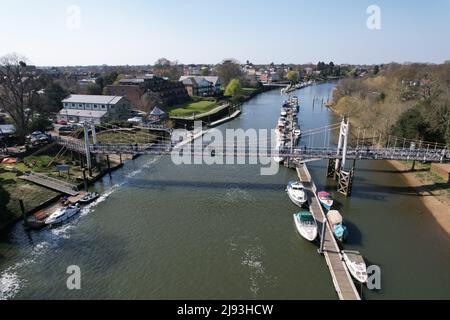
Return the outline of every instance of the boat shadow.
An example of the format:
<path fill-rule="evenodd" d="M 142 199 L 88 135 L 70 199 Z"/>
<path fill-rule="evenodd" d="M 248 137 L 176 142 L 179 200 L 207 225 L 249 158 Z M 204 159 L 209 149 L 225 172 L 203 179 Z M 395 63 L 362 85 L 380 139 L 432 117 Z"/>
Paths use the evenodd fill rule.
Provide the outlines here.
<path fill-rule="evenodd" d="M 357 245 L 362 245 L 362 242 L 363 238 L 362 233 L 359 228 L 355 224 L 350 221 L 346 220 L 344 220 L 344 224 L 347 228 L 348 232 L 348 235 L 344 243 L 344 247 L 346 245 L 352 245 L 350 246 Z"/>

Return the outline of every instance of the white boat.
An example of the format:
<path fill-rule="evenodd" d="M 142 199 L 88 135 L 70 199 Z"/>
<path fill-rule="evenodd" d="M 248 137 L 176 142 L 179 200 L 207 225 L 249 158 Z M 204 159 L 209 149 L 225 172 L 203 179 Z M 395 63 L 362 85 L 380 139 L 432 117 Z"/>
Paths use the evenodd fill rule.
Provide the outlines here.
<path fill-rule="evenodd" d="M 293 133 L 296 138 L 299 138 L 301 135 L 301 130 L 299 129 L 295 129 L 294 128 Z"/>
<path fill-rule="evenodd" d="M 284 117 L 287 116 L 287 112 L 284 110 L 282 110 L 280 114 L 282 114 L 280 115 Z"/>
<path fill-rule="evenodd" d="M 77 201 L 82 204 L 86 204 L 91 202 L 99 197 L 99 194 L 95 192 L 89 192 L 91 193 L 87 193 L 84 197 L 79 200 Z"/>
<path fill-rule="evenodd" d="M 334 202 L 334 201 L 332 198 L 330 193 L 324 191 L 320 191 L 319 193 L 318 191 L 318 197 L 320 202 L 325 209 L 330 210 Z"/>
<path fill-rule="evenodd" d="M 340 253 L 342 253 L 344 261 L 351 275 L 358 281 L 362 283 L 366 283 L 368 278 L 366 265 L 362 256 L 358 251 L 352 251 L 344 250 Z"/>
<path fill-rule="evenodd" d="M 287 187 L 287 192 L 290 199 L 293 203 L 300 207 L 301 207 L 307 202 L 307 198 L 305 190 L 303 185 L 301 182 L 295 181 L 297 182 L 289 182 L 288 186 Z"/>
<path fill-rule="evenodd" d="M 80 207 L 78 205 L 74 206 L 70 205 L 58 209 L 48 217 L 44 221 L 46 225 L 53 225 L 61 223 L 69 219 L 80 211 Z"/>
<path fill-rule="evenodd" d="M 294 220 L 296 227 L 298 231 L 302 237 L 309 241 L 314 241 L 316 238 L 318 234 L 318 228 L 317 223 L 310 211 L 304 210 L 300 212 L 295 214 L 294 215 Z"/>

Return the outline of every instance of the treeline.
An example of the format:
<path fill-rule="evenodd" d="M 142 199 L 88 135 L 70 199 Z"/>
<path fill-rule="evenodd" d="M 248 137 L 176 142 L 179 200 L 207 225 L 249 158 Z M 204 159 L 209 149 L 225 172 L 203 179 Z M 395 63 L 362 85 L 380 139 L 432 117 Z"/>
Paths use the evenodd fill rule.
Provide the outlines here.
<path fill-rule="evenodd" d="M 345 79 L 340 82 L 333 94 L 334 108 L 338 113 L 348 116 L 355 125 L 377 135 L 381 134 L 385 136 L 391 135 L 415 140 L 430 141 L 450 144 L 450 61 L 440 65 L 422 64 L 410 64 L 406 65 L 394 64 L 384 65 L 376 75 L 372 74 L 363 78 Z"/>

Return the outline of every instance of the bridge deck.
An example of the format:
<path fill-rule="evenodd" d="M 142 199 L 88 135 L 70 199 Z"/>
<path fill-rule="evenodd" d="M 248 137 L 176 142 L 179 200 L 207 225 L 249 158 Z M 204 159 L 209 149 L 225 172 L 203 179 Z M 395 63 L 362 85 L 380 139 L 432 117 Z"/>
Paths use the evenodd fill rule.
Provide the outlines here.
<path fill-rule="evenodd" d="M 76 196 L 80 193 L 77 191 L 75 186 L 56 179 L 39 174 L 35 173 L 29 173 L 31 174 L 24 175 L 20 177 L 21 179 L 32 182 L 39 185 L 71 196 Z"/>
<path fill-rule="evenodd" d="M 348 271 L 340 253 L 339 247 L 333 235 L 329 225 L 327 222 L 324 240 L 324 255 L 337 293 L 341 300 L 361 300 L 352 278 Z M 297 169 L 297 174 L 307 190 L 311 211 L 321 229 L 326 217 L 321 205 L 317 197 L 317 189 L 305 164 L 298 166 Z"/>

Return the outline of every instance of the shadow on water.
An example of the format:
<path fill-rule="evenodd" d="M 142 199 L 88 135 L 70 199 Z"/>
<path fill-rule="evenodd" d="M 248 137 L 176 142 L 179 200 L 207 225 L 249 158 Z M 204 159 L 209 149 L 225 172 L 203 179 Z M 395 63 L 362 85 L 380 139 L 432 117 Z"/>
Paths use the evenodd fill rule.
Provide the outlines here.
<path fill-rule="evenodd" d="M 353 223 L 347 220 L 344 220 L 344 223 L 347 228 L 348 232 L 348 236 L 344 243 L 347 245 L 362 245 L 363 236 L 359 228 Z"/>

